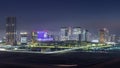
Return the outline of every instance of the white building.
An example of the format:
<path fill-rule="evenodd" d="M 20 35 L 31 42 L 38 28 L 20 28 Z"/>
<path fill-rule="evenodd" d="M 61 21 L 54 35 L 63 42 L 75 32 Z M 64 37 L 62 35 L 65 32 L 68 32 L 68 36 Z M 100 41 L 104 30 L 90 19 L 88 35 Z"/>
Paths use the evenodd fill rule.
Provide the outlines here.
<path fill-rule="evenodd" d="M 64 41 L 68 40 L 68 28 L 66 27 L 62 27 L 60 30 L 60 41 Z"/>
<path fill-rule="evenodd" d="M 81 27 L 74 27 L 72 30 L 72 35 L 70 36 L 70 40 L 74 40 L 79 41 L 81 40 Z"/>

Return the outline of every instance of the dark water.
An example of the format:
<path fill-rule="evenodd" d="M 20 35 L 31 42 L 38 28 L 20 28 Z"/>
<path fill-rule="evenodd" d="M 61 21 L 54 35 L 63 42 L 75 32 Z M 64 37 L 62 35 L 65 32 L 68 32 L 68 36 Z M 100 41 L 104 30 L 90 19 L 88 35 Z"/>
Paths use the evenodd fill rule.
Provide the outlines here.
<path fill-rule="evenodd" d="M 1 51 L 0 54 L 0 68 L 99 68 L 99 67 L 101 68 L 105 66 L 105 67 L 109 67 L 110 68 L 109 66 L 113 64 L 114 67 L 117 66 L 116 64 L 120 65 L 118 64 L 120 62 L 119 59 L 120 61 L 120 53 L 99 53 L 95 52 L 97 53 L 83 52 L 70 52 L 62 53 L 48 54 L 32 53 L 28 53 L 12 52 L 5 52 Z M 112 63 L 109 63 L 110 62 Z"/>

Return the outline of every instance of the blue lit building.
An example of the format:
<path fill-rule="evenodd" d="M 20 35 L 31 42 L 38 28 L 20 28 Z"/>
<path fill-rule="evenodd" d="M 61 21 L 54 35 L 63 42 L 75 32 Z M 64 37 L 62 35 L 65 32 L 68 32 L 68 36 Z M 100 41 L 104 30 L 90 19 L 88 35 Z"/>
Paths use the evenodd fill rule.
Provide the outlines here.
<path fill-rule="evenodd" d="M 51 37 L 48 33 L 49 32 L 43 31 L 37 31 L 37 41 L 53 41 L 52 35 Z"/>

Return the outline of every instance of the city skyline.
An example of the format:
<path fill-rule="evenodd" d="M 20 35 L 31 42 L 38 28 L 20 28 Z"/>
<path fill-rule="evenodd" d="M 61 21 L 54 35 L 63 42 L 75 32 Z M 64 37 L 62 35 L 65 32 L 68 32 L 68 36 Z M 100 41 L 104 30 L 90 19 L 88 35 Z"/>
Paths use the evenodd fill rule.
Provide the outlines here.
<path fill-rule="evenodd" d="M 105 67 L 114 68 L 118 68 L 120 67 L 119 62 L 120 64 L 120 31 L 119 33 L 120 25 L 120 1 L 118 0 L 0 0 L 0 68 L 54 68 L 107 68 Z"/>
<path fill-rule="evenodd" d="M 61 28 L 60 27 L 68 26 L 66 27 L 73 26 L 80 26 L 80 27 L 88 29 L 90 32 L 95 33 L 93 32 L 98 32 L 99 29 L 104 28 L 104 27 L 109 29 L 112 34 L 116 34 L 119 35 L 119 31 L 118 33 L 120 26 L 119 28 L 120 23 L 119 25 L 120 19 L 119 21 L 120 15 L 119 13 L 120 9 L 119 11 L 120 4 L 119 6 L 120 1 L 116 0 L 112 1 L 114 0 L 107 1 L 109 0 L 97 0 L 99 1 L 91 0 L 92 1 L 86 0 L 56 0 L 58 1 L 52 0 L 40 0 L 42 1 L 34 0 L 35 1 L 31 0 L 30 1 L 24 0 L 17 0 L 19 1 L 14 0 L 8 1 L 10 0 L 3 0 L 5 1 L 0 1 L 0 6 L 1 10 L 0 15 L 0 30 L 1 36 L 5 30 L 5 25 L 6 21 L 5 20 L 7 16 L 16 16 L 17 20 L 17 30 L 20 31 L 24 31 L 41 30 L 45 30 L 47 29 L 53 31 L 57 31 Z"/>

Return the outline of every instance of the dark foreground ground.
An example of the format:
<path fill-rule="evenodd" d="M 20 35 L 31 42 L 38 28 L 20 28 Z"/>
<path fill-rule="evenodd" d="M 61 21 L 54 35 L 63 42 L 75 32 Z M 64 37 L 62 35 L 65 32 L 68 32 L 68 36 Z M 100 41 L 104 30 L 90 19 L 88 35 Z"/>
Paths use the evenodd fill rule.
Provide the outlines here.
<path fill-rule="evenodd" d="M 0 68 L 120 68 L 120 53 L 97 53 L 81 52 L 72 52 L 62 53 L 50 54 L 46 54 L 32 53 L 28 53 L 12 52 L 6 52 L 0 51 Z"/>

